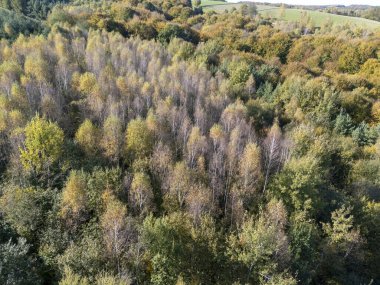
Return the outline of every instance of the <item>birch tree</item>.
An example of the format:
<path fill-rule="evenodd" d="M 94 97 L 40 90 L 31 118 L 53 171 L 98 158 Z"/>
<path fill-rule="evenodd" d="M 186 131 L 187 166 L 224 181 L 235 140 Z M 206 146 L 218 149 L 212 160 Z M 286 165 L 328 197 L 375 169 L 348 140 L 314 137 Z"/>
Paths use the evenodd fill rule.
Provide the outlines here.
<path fill-rule="evenodd" d="M 271 175 L 279 171 L 281 166 L 283 162 L 286 158 L 286 149 L 284 148 L 282 136 L 280 128 L 276 122 L 271 128 L 269 133 L 265 139 L 263 143 L 263 153 L 262 151 L 264 163 L 263 167 L 265 173 L 264 180 L 263 193 L 265 193 L 268 182 Z"/>

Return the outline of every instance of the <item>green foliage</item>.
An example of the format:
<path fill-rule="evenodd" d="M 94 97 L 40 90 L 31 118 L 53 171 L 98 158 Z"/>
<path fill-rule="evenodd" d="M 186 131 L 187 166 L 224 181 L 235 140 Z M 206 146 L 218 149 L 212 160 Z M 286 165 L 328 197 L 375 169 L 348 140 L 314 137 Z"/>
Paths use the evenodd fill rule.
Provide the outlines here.
<path fill-rule="evenodd" d="M 153 39 L 158 35 L 158 34 L 155 28 L 152 26 L 143 22 L 136 22 L 129 25 L 128 30 L 132 35 L 138 36 L 142 39 L 148 39 L 146 40 Z"/>
<path fill-rule="evenodd" d="M 352 136 L 353 140 L 360 146 L 362 146 L 371 145 L 375 143 L 377 138 L 378 138 L 378 132 L 375 128 L 371 128 L 364 122 L 362 122 L 354 131 L 353 129 Z"/>
<path fill-rule="evenodd" d="M 205 218 L 198 229 L 193 229 L 187 216 L 181 213 L 174 213 L 167 216 L 157 219 L 152 216 L 148 216 L 144 221 L 142 229 L 142 234 L 143 242 L 147 250 L 152 271 L 150 280 L 154 284 L 175 284 L 179 275 L 186 282 L 193 280 L 198 280 L 201 282 L 211 281 L 222 272 L 216 272 L 213 268 L 216 253 L 213 249 L 216 241 L 216 234 L 214 226 Z"/>
<path fill-rule="evenodd" d="M 338 104 L 338 94 L 321 79 L 307 80 L 300 77 L 288 78 L 278 90 L 280 98 L 285 104 L 285 113 L 291 117 L 294 117 L 301 121 L 308 120 L 311 122 L 327 126 L 331 124 L 332 118 L 336 116 L 336 107 Z"/>
<path fill-rule="evenodd" d="M 310 156 L 306 156 L 298 159 L 292 159 L 285 165 L 283 171 L 276 176 L 270 186 L 270 190 L 275 196 L 283 198 L 287 206 L 293 211 L 310 211 L 310 213 L 314 214 L 321 209 L 321 192 L 323 188 L 324 175 L 320 166 L 318 159 Z"/>
<path fill-rule="evenodd" d="M 329 236 L 329 244 L 333 246 L 335 250 L 344 253 L 345 258 L 353 252 L 357 247 L 361 245 L 362 239 L 360 235 L 360 231 L 354 227 L 353 220 L 353 215 L 351 215 L 352 208 L 347 207 L 343 206 L 343 207 L 333 212 L 331 216 L 332 224 L 323 224 L 323 229 L 325 233 Z"/>
<path fill-rule="evenodd" d="M 342 71 L 350 73 L 354 73 L 358 71 L 359 70 L 361 65 L 369 58 L 374 56 L 373 49 L 369 48 L 364 45 L 360 45 L 362 46 L 348 46 L 343 53 L 339 58 L 339 67 Z"/>
<path fill-rule="evenodd" d="M 349 135 L 352 133 L 353 129 L 353 123 L 351 117 L 346 113 L 342 110 L 341 110 L 340 114 L 336 117 L 335 121 L 335 125 L 334 130 L 343 135 Z"/>
<path fill-rule="evenodd" d="M 96 236 L 85 236 L 83 239 L 75 243 L 71 243 L 66 249 L 64 253 L 59 257 L 58 261 L 61 268 L 72 272 L 80 276 L 72 278 L 76 279 L 79 277 L 85 277 L 93 279 L 99 273 L 104 269 L 104 263 L 105 263 L 103 251 L 104 250 L 100 241 Z"/>
<path fill-rule="evenodd" d="M 170 42 L 168 46 L 168 51 L 174 55 L 174 58 L 181 60 L 187 60 L 191 58 L 193 56 L 195 49 L 194 45 L 188 42 L 182 40 L 178 38 L 173 38 Z"/>
<path fill-rule="evenodd" d="M 99 136 L 99 132 L 97 128 L 93 125 L 91 121 L 87 119 L 80 126 L 77 131 L 75 135 L 75 138 L 77 142 L 87 155 L 91 156 L 96 154 L 99 148 L 98 143 Z"/>
<path fill-rule="evenodd" d="M 205 43 L 200 43 L 196 51 L 197 60 L 201 63 L 205 63 L 208 67 L 215 66 L 219 65 L 219 54 L 223 49 L 222 44 L 218 41 L 214 39 L 215 40 L 210 40 Z"/>
<path fill-rule="evenodd" d="M 1 211 L 4 216 L 6 221 L 12 226 L 19 235 L 30 239 L 35 238 L 38 232 L 43 230 L 44 216 L 49 206 L 49 198 L 52 198 L 49 192 L 43 189 L 8 186 L 4 191 L 0 201 L 1 205 Z"/>
<path fill-rule="evenodd" d="M 102 285 L 127 285 L 131 284 L 131 281 L 125 278 L 122 278 L 105 273 L 101 273 L 96 276 L 95 280 L 90 284 Z M 63 279 L 60 280 L 59 285 L 89 285 L 90 283 L 88 279 L 86 277 L 82 277 L 78 274 L 76 274 L 69 269 L 67 268 L 66 267 L 65 272 Z"/>
<path fill-rule="evenodd" d="M 100 142 L 103 149 L 103 154 L 112 161 L 116 162 L 120 159 L 122 151 L 122 145 L 123 141 L 122 134 L 122 128 L 121 121 L 115 116 L 109 116 L 105 121 L 103 127 L 103 131 L 102 138 Z"/>
<path fill-rule="evenodd" d="M 285 274 L 278 274 L 280 275 L 275 275 L 270 278 L 269 282 L 265 281 L 262 282 L 262 284 L 268 284 L 289 285 L 293 285 L 297 284 L 297 280 L 294 278 Z"/>
<path fill-rule="evenodd" d="M 153 193 L 151 184 L 149 176 L 142 172 L 139 172 L 135 173 L 132 181 L 130 193 L 132 203 L 137 206 L 138 210 L 141 212 L 146 212 L 150 211 L 148 210 L 153 208 Z"/>
<path fill-rule="evenodd" d="M 36 273 L 35 267 L 36 261 L 28 255 L 31 246 L 27 244 L 25 239 L 20 238 L 16 244 L 11 241 L 6 243 L 0 244 L 0 280 L 1 284 L 17 285 L 38 284 L 42 284 L 38 277 Z"/>
<path fill-rule="evenodd" d="M 64 137 L 63 132 L 56 123 L 50 122 L 43 118 L 41 118 L 37 115 L 29 122 L 25 128 L 25 147 L 20 150 L 20 158 L 25 169 L 26 170 L 38 172 L 49 169 L 60 157 L 62 153 L 62 148 Z"/>
<path fill-rule="evenodd" d="M 370 268 L 371 272 L 374 272 L 374 279 L 378 278 L 379 274 L 377 270 L 380 263 L 380 259 L 379 254 L 380 250 L 378 246 L 379 240 L 380 226 L 379 222 L 380 218 L 380 207 L 379 203 L 373 202 L 368 202 L 365 207 L 364 212 L 365 213 L 363 221 L 364 223 L 363 235 L 366 242 L 365 246 L 368 248 L 369 252 L 367 263 L 369 268 Z"/>
<path fill-rule="evenodd" d="M 341 94 L 342 105 L 351 116 L 354 121 L 358 124 L 363 121 L 369 121 L 371 113 L 367 111 L 372 107 L 372 100 L 373 95 L 371 93 L 368 89 L 363 87 L 358 87 L 360 88 L 356 88 L 351 92 L 345 92 Z"/>
<path fill-rule="evenodd" d="M 86 186 L 87 178 L 84 172 L 71 171 L 62 194 L 62 216 L 69 216 L 73 215 L 74 217 L 78 217 L 88 206 L 88 200 L 86 190 L 87 184 Z"/>
<path fill-rule="evenodd" d="M 64 277 L 60 280 L 59 285 L 88 285 L 89 283 L 87 278 L 83 278 L 79 275 L 74 273 L 68 268 L 66 268 Z"/>
<path fill-rule="evenodd" d="M 126 153 L 133 158 L 142 158 L 147 156 L 151 153 L 153 149 L 153 145 L 152 134 L 147 125 L 146 122 L 139 118 L 134 120 L 130 121 L 127 128 L 126 137 Z"/>
<path fill-rule="evenodd" d="M 54 0 L 18 0 L 14 1 L 4 0 L 0 2 L 0 8 L 4 8 L 17 13 L 18 14 L 23 14 L 31 18 L 41 20 L 46 18 L 48 14 L 51 9 L 58 1 Z M 61 2 L 66 2 L 65 0 Z"/>
<path fill-rule="evenodd" d="M 248 79 L 250 74 L 251 74 L 251 69 L 249 65 L 247 63 L 243 62 L 237 63 L 239 62 L 233 62 L 229 67 L 229 71 L 231 83 L 236 85 L 240 84 L 244 84 Z"/>
<path fill-rule="evenodd" d="M 289 229 L 290 247 L 293 256 L 292 265 L 295 272 L 299 272 L 297 276 L 302 284 L 310 284 L 317 274 L 317 267 L 320 262 L 320 258 L 318 246 L 320 237 L 319 229 L 318 228 L 313 220 L 308 218 L 304 212 L 295 213 L 290 220 L 290 231 Z"/>
<path fill-rule="evenodd" d="M 0 284 L 114 285 L 137 284 L 349 284 L 379 284 L 379 235 L 380 143 L 378 136 L 380 117 L 380 92 L 379 35 L 375 30 L 366 30 L 364 23 L 359 27 L 332 24 L 336 17 L 322 24 L 322 12 L 275 6 L 263 13 L 266 5 L 178 0 L 79 1 L 59 4 L 49 0 L 1 1 L 0 17 Z M 216 3 L 221 11 L 204 12 Z M 280 19 L 303 18 L 293 24 Z M 237 9 L 219 13 L 232 7 Z"/>
<path fill-rule="evenodd" d="M 88 176 L 87 185 L 87 193 L 89 210 L 93 211 L 98 214 L 103 211 L 103 196 L 105 192 L 109 191 L 116 196 L 120 196 L 122 193 L 122 173 L 120 168 L 111 168 L 103 169 L 95 168 L 93 172 Z"/>
<path fill-rule="evenodd" d="M 17 38 L 19 34 L 29 35 L 40 32 L 43 30 L 42 24 L 13 11 L 4 10 L 0 8 L 0 38 L 3 38 L 13 40 Z"/>
<path fill-rule="evenodd" d="M 191 243 L 191 239 L 188 220 L 182 214 L 174 214 L 167 217 L 156 219 L 150 216 L 145 219 L 143 226 L 143 236 L 144 244 L 148 247 L 148 251 L 151 256 L 152 269 L 151 280 L 152 284 L 165 284 L 172 283 L 174 284 L 178 276 L 183 272 L 185 272 L 189 265 L 189 256 L 188 247 Z"/>
<path fill-rule="evenodd" d="M 269 280 L 276 271 L 281 271 L 288 256 L 287 239 L 284 233 L 284 224 L 286 217 L 280 216 L 284 214 L 281 204 L 274 205 L 279 202 L 272 201 L 266 213 L 261 214 L 255 222 L 253 217 L 249 217 L 243 224 L 240 231 L 236 234 L 232 234 L 228 239 L 228 253 L 232 259 L 242 263 L 245 267 L 247 271 L 247 282 L 256 282 L 267 277 Z M 275 213 L 271 212 L 270 206 L 280 207 Z M 272 216 L 273 214 L 278 215 L 277 217 Z"/>
<path fill-rule="evenodd" d="M 157 37 L 159 41 L 163 44 L 167 44 L 168 43 L 174 38 L 179 38 L 189 42 L 196 43 L 198 42 L 198 38 L 196 34 L 192 31 L 188 29 L 182 27 L 178 25 L 172 24 L 168 24 L 158 33 Z"/>
<path fill-rule="evenodd" d="M 263 219 L 259 219 L 255 225 L 252 219 L 245 222 L 242 226 L 242 231 L 236 236 L 231 236 L 229 239 L 230 248 L 229 253 L 233 258 L 243 263 L 247 268 L 249 273 L 248 278 L 250 278 L 251 270 L 254 268 L 259 271 L 265 272 L 273 270 L 276 265 L 269 263 L 270 257 L 277 249 L 275 237 L 276 230 L 274 226 L 270 226 L 266 225 Z"/>
<path fill-rule="evenodd" d="M 324 266 L 331 267 L 325 271 L 328 274 L 333 275 L 338 282 L 343 282 L 349 284 L 353 284 L 360 280 L 365 280 L 361 274 L 360 269 L 356 268 L 353 265 L 362 258 L 362 247 L 365 242 L 362 236 L 359 228 L 354 225 L 354 217 L 352 214 L 352 207 L 342 206 L 342 207 L 332 212 L 331 217 L 331 223 L 322 224 L 322 228 L 327 235 L 326 244 L 324 248 L 325 257 Z M 347 268 L 352 268 L 351 276 L 347 276 Z"/>

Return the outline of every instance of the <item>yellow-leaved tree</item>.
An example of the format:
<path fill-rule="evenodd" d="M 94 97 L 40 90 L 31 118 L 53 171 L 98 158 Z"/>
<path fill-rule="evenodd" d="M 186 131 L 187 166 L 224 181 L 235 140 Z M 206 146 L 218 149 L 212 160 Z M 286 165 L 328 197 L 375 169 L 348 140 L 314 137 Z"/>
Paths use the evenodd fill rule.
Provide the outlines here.
<path fill-rule="evenodd" d="M 91 156 L 95 155 L 98 151 L 99 149 L 98 142 L 100 138 L 100 133 L 97 127 L 88 119 L 86 119 L 80 126 L 77 131 L 75 135 L 75 139 L 76 141 L 80 146 L 86 154 L 86 155 Z"/>
<path fill-rule="evenodd" d="M 153 137 L 151 132 L 148 127 L 146 122 L 139 118 L 129 122 L 127 129 L 126 138 L 126 151 L 129 156 L 133 158 L 141 158 L 146 157 L 150 155 L 153 149 Z"/>
<path fill-rule="evenodd" d="M 42 118 L 37 114 L 26 126 L 24 130 L 25 138 L 24 147 L 20 149 L 20 156 L 21 162 L 25 170 L 32 171 L 39 173 L 49 169 L 52 164 L 58 161 L 62 153 L 64 138 L 64 134 L 61 128 L 55 123 Z"/>
<path fill-rule="evenodd" d="M 62 200 L 61 213 L 64 218 L 72 218 L 74 222 L 80 220 L 81 214 L 85 211 L 88 204 L 88 199 L 86 191 L 87 184 L 85 172 L 81 171 L 72 171 L 67 179 L 65 187 L 62 192 Z"/>

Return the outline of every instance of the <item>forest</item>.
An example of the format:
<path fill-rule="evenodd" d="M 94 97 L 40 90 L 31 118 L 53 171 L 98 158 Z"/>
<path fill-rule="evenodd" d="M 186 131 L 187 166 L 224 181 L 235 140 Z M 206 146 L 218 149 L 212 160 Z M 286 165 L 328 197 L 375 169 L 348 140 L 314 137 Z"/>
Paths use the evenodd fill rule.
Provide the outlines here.
<path fill-rule="evenodd" d="M 206 284 L 229 285 L 307 285 L 380 285 L 380 31 L 327 23 L 319 27 L 310 27 L 308 21 L 286 22 L 259 16 L 254 3 L 221 13 L 201 10 L 200 1 L 178 0 L 131 0 L 105 1 L 83 0 L 60 2 L 45 0 L 0 0 L 0 11 L 0 284 L 9 285 L 199 285 Z"/>

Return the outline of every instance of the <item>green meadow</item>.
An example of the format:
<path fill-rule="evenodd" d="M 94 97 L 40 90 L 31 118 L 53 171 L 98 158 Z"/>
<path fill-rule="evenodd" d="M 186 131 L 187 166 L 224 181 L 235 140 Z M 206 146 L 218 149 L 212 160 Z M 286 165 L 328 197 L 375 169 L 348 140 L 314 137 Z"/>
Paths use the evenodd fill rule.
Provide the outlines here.
<path fill-rule="evenodd" d="M 317 11 L 297 9 L 293 8 L 287 8 L 282 14 L 280 8 L 278 7 L 267 5 L 257 5 L 258 11 L 261 16 L 265 17 L 294 22 L 298 21 L 304 16 L 306 11 L 307 17 L 310 17 L 312 23 L 316 26 L 320 26 L 329 21 L 330 21 L 335 25 L 343 25 L 347 24 L 353 26 L 371 29 L 380 29 L 380 22 L 370 20 L 362 18 L 331 14 L 323 12 Z M 229 3 L 221 1 L 203 0 L 201 5 L 205 11 L 209 11 L 213 10 L 219 13 L 226 10 L 230 10 L 234 8 L 238 9 L 243 3 Z"/>

